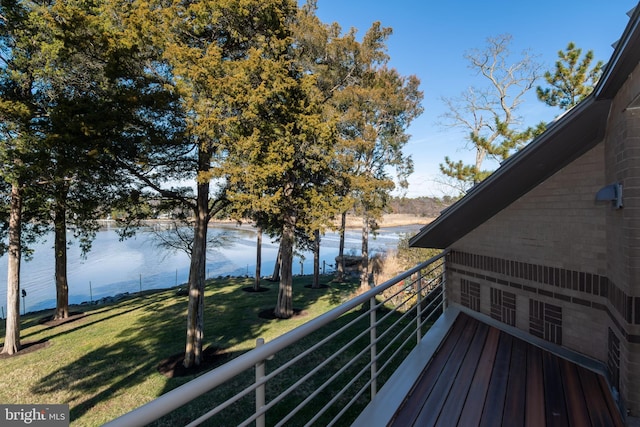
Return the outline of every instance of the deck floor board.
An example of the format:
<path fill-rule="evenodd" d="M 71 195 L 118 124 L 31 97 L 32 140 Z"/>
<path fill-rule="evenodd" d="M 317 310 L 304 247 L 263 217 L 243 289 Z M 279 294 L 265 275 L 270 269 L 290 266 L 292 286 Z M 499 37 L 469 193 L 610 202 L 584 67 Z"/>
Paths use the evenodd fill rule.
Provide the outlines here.
<path fill-rule="evenodd" d="M 616 408 L 604 378 L 596 373 L 468 316 L 461 313 L 433 358 L 423 371 L 388 426 L 470 426 L 479 425 L 540 426 L 566 425 L 587 426 L 624 426 L 622 419 Z"/>

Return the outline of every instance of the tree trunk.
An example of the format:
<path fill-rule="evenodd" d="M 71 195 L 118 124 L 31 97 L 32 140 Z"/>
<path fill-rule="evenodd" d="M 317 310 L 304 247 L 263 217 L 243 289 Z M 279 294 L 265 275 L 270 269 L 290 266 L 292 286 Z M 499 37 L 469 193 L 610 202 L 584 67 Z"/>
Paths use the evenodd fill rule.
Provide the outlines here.
<path fill-rule="evenodd" d="M 343 282 L 344 280 L 345 265 L 344 258 L 345 234 L 346 224 L 346 219 L 347 213 L 346 211 L 341 214 L 341 223 L 339 231 L 339 250 L 337 266 L 337 275 L 335 281 L 339 282 Z"/>
<path fill-rule="evenodd" d="M 282 242 L 280 242 L 276 259 L 274 267 L 274 270 L 270 280 L 274 282 L 280 281 L 281 259 L 282 261 Z"/>
<path fill-rule="evenodd" d="M 293 253 L 295 218 L 293 214 L 288 214 L 288 217 L 285 219 L 283 229 L 280 246 L 280 251 L 281 261 L 279 290 L 277 304 L 274 313 L 276 317 L 284 319 L 290 318 L 293 314 L 292 297 L 292 275 Z"/>
<path fill-rule="evenodd" d="M 258 226 L 257 231 L 257 245 L 256 264 L 256 268 L 254 288 L 255 291 L 259 291 L 260 287 L 261 267 L 261 256 L 262 234 L 262 228 Z"/>
<path fill-rule="evenodd" d="M 191 255 L 189 277 L 189 297 L 187 317 L 187 333 L 185 354 L 183 365 L 187 368 L 200 365 L 202 352 L 204 329 L 204 292 L 206 273 L 206 253 L 207 233 L 209 218 L 209 181 L 197 183 L 197 204 L 195 213 L 194 236 L 193 246 Z M 210 154 L 200 151 L 199 168 L 201 172 L 208 170 L 210 162 Z"/>
<path fill-rule="evenodd" d="M 476 176 L 482 169 L 482 165 L 487 154 L 487 149 L 479 146 L 477 147 L 476 148 L 476 158 L 475 162 Z M 480 182 L 478 180 L 474 178 L 474 184 L 476 184 Z"/>
<path fill-rule="evenodd" d="M 312 288 L 316 289 L 320 288 L 320 282 L 319 278 L 320 270 L 320 263 L 319 265 L 320 257 L 320 234 L 319 229 L 315 231 L 314 249 L 313 253 L 314 257 L 314 268 L 313 277 Z"/>
<path fill-rule="evenodd" d="M 54 216 L 54 234 L 55 270 L 56 292 L 56 307 L 54 319 L 63 319 L 69 317 L 68 298 L 67 261 L 66 217 L 66 210 L 63 204 L 60 203 L 56 205 Z"/>
<path fill-rule="evenodd" d="M 368 290 L 370 286 L 369 283 L 369 271 L 368 246 L 369 224 L 369 219 L 365 211 L 363 215 L 362 238 L 362 254 L 361 272 L 360 289 L 364 291 Z"/>
<path fill-rule="evenodd" d="M 2 353 L 13 355 L 21 349 L 20 336 L 20 315 L 19 311 L 20 305 L 19 297 L 20 293 L 20 273 L 21 251 L 21 229 L 22 197 L 19 186 L 14 184 L 11 189 L 9 229 L 8 267 L 7 286 L 7 308 L 6 327 L 4 345 Z"/>

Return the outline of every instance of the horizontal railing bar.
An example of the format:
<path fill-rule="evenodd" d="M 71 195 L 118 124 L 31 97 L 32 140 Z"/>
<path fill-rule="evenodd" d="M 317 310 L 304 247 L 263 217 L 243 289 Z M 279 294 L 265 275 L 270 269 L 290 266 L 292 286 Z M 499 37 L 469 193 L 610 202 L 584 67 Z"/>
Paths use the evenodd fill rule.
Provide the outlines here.
<path fill-rule="evenodd" d="M 371 384 L 375 378 L 370 378 L 357 392 L 352 398 L 342 409 L 331 421 L 327 426 L 332 426 L 345 414 L 348 409 L 350 409 L 357 400 L 364 392 L 368 390 Z M 371 363 L 365 368 L 367 369 Z M 362 372 L 359 377 L 365 372 Z M 312 423 L 307 423 L 308 426 Z"/>
<path fill-rule="evenodd" d="M 375 324 L 376 327 L 385 323 L 388 319 L 390 317 L 399 312 L 396 310 L 404 304 L 402 304 L 395 308 L 395 311 L 391 310 L 376 321 Z M 402 314 L 399 320 L 404 319 L 405 315 L 406 317 L 410 311 L 408 309 L 406 312 Z M 380 305 L 375 308 L 383 307 Z"/>
<path fill-rule="evenodd" d="M 428 308 L 435 303 L 439 305 L 442 303 L 439 298 L 443 296 L 443 289 L 441 285 L 438 285 L 440 286 L 434 288 L 431 292 L 434 292 L 439 288 L 440 288 L 439 293 L 435 294 L 435 298 L 433 298 L 433 300 L 429 302 L 425 308 L 426 312 Z M 431 314 L 432 313 L 436 310 L 431 310 Z M 430 294 L 427 295 L 431 295 L 431 293 Z"/>
<path fill-rule="evenodd" d="M 397 331 L 395 336 L 391 338 L 391 339 L 378 354 L 378 356 L 383 356 L 386 352 L 388 347 L 397 341 L 402 335 L 402 334 L 406 333 L 408 329 L 415 327 L 415 324 L 409 321 L 407 324 L 398 331 Z M 401 321 L 405 319 L 405 317 L 400 318 L 386 329 L 384 331 L 376 340 L 376 343 L 381 343 L 382 339 L 388 335 Z"/>
<path fill-rule="evenodd" d="M 432 310 L 429 315 L 425 317 L 426 318 L 422 321 L 421 322 L 421 327 L 425 325 L 428 321 L 432 314 L 436 312 L 436 310 Z M 440 302 L 437 307 L 440 308 L 443 304 L 444 303 Z"/>
<path fill-rule="evenodd" d="M 383 356 L 388 348 L 393 344 L 405 333 L 411 328 L 412 328 L 416 325 L 410 322 L 406 322 L 408 323 L 396 333 L 396 334 L 379 353 L 379 356 Z M 391 331 L 391 328 L 396 326 L 400 322 L 398 321 L 392 325 L 392 327 L 384 331 L 384 333 L 380 335 L 379 339 L 376 341 L 378 342 L 388 333 Z M 412 337 L 415 338 L 415 336 Z"/>
<path fill-rule="evenodd" d="M 364 355 L 371 348 L 372 344 L 369 344 L 346 365 L 325 381 L 323 385 L 312 393 L 286 416 L 281 420 L 279 425 L 285 423 L 295 415 L 302 408 L 315 397 L 331 383 L 355 361 Z M 380 360 L 380 356 L 384 355 L 392 344 L 399 340 L 401 336 L 414 326 L 412 323 L 408 322 L 398 333 L 382 350 L 379 354 L 376 360 Z M 390 333 L 399 323 L 409 317 L 411 312 L 407 311 L 398 319 L 386 328 L 384 332 L 377 337 L 375 344 L 380 343 L 384 337 Z M 378 373 L 384 370 L 403 348 L 410 342 L 411 338 L 407 337 L 404 341 L 381 368 Z M 282 395 L 286 395 L 292 390 L 296 388 L 314 374 L 320 370 L 317 367 L 286 390 Z M 337 352 L 336 355 L 341 354 L 344 349 L 368 333 L 373 328 L 369 327 Z M 327 404 L 323 409 L 330 407 L 343 393 L 348 387 L 348 385 L 331 400 Z M 380 326 L 390 316 L 395 313 L 391 311 L 382 318 L 377 320 L 375 327 Z M 357 378 L 361 377 L 364 372 L 372 365 L 370 361 L 363 369 Z M 321 410 L 309 423 L 313 423 L 322 413 L 327 412 Z M 373 308 L 369 312 L 377 309 L 384 305 L 380 303 Z M 412 298 L 406 298 L 401 305 L 403 305 Z M 365 317 L 368 313 L 364 313 L 361 317 Z M 332 362 L 333 357 L 327 360 Z M 321 367 L 326 366 L 323 363 Z"/>
<path fill-rule="evenodd" d="M 367 381 L 351 400 L 338 414 L 329 425 L 333 425 L 333 422 L 337 421 L 369 387 L 373 380 L 378 378 L 379 376 L 405 346 L 412 341 L 412 337 L 407 337 L 377 372 L 375 377 Z M 363 376 L 368 370 L 373 362 L 369 361 L 354 378 L 323 407 L 306 425 L 311 425 L 330 407 L 336 402 L 353 383 Z M 380 356 L 387 351 L 390 346 L 395 343 L 400 336 L 413 326 L 410 322 L 401 330 L 383 349 L 379 354 L 376 361 L 380 360 Z M 377 338 L 376 343 L 379 343 L 384 334 L 390 331 L 400 321 L 404 319 L 404 315 L 403 317 L 387 328 L 384 333 Z M 369 344 L 358 356 L 359 357 L 364 355 L 373 344 Z M 336 374 L 327 381 L 327 383 L 333 381 Z M 405 315 L 410 313 L 406 311 Z M 381 323 L 378 320 L 377 324 Z"/>
<path fill-rule="evenodd" d="M 294 358 L 285 363 L 263 378 L 267 381 L 273 378 L 285 370 L 290 366 L 298 362 L 318 348 L 324 343 L 328 342 L 332 338 L 338 335 L 338 333 L 352 326 L 364 316 L 363 314 L 332 334 L 303 352 Z M 314 375 L 321 368 L 325 366 L 343 352 L 354 344 L 358 340 L 362 338 L 370 331 L 367 329 L 358 334 L 357 336 L 330 357 L 321 363 L 318 367 L 314 368 Z M 267 407 L 269 408 L 280 402 L 286 395 L 291 387 L 271 400 Z M 310 377 L 309 372 L 304 378 Z"/>
<path fill-rule="evenodd" d="M 140 426 L 148 424 L 180 407 L 203 394 L 233 378 L 237 375 L 253 367 L 257 363 L 267 359 L 331 322 L 360 305 L 366 303 L 372 298 L 399 282 L 428 267 L 437 261 L 445 257 L 448 251 L 444 251 L 430 259 L 359 295 L 339 306 L 257 348 L 251 350 L 233 359 L 225 364 L 186 383 L 162 395 L 150 402 L 105 424 L 109 427 L 130 426 Z"/>
<path fill-rule="evenodd" d="M 380 367 L 379 372 L 383 372 L 385 369 L 398 354 L 403 348 L 413 340 L 413 335 L 411 335 L 406 337 L 403 341 L 398 347 L 395 352 L 392 353 L 384 364 Z M 407 323 L 397 334 L 382 350 L 379 354 L 379 356 L 383 356 L 391 346 L 393 344 L 414 325 L 411 323 Z M 427 318 L 431 316 L 436 310 L 427 313 Z M 385 333 L 389 331 L 389 328 Z"/>
<path fill-rule="evenodd" d="M 371 345 L 369 345 L 364 348 L 357 354 L 348 362 L 343 366 L 335 373 L 318 389 L 308 397 L 304 400 L 295 408 L 291 412 L 288 416 L 281 420 L 280 424 L 287 421 L 313 398 L 319 394 L 319 392 L 325 388 L 343 372 L 350 367 L 370 350 Z M 291 388 L 294 389 L 303 382 L 309 378 L 305 378 L 304 381 L 300 381 L 300 380 L 296 383 L 296 387 L 289 387 L 289 392 Z M 368 364 L 367 370 L 369 366 Z"/>
<path fill-rule="evenodd" d="M 380 352 L 378 356 L 378 361 L 385 354 L 392 345 L 398 341 L 401 336 L 414 326 L 412 323 L 407 323 L 396 335 Z M 411 336 L 407 336 L 402 343 L 401 343 L 393 354 L 391 354 L 387 360 L 379 370 L 381 373 L 388 365 L 406 345 L 412 341 L 413 337 Z M 386 334 L 390 332 L 401 320 L 404 320 L 404 316 L 384 331 L 384 333 L 380 335 L 380 339 Z M 429 313 L 424 312 L 421 314 L 426 315 L 427 319 L 436 311 L 437 307 Z M 409 315 L 409 312 L 404 313 Z"/>
<path fill-rule="evenodd" d="M 350 388 L 351 384 L 352 385 L 365 374 L 369 372 L 369 369 L 373 362 L 370 359 L 366 365 L 355 375 L 353 377 L 329 402 L 311 419 L 306 425 L 312 424 L 320 415 L 324 414 L 329 407 Z M 366 352 L 371 346 L 369 346 L 361 352 L 357 357 L 363 356 Z M 364 387 L 368 388 L 372 380 L 370 379 L 365 385 Z"/>
<path fill-rule="evenodd" d="M 267 406 L 271 407 L 280 402 L 283 396 L 286 397 L 288 393 L 296 388 L 316 373 L 319 372 L 319 368 L 314 368 L 313 373 L 310 372 L 306 374 L 271 401 Z M 347 369 L 370 348 L 367 347 L 362 350 L 339 370 L 340 373 Z M 333 354 L 330 359 L 325 360 L 322 365 L 323 368 L 326 364 L 334 360 L 339 354 L 338 353 L 342 354 L 346 348 L 350 347 L 353 342 L 353 339 L 348 346 L 344 346 L 340 351 Z M 322 388 L 332 381 L 335 375 L 326 381 Z M 291 411 L 290 415 L 288 419 L 298 411 Z M 299 406 L 302 407 L 307 400 L 306 398 Z"/>
<path fill-rule="evenodd" d="M 247 425 L 269 410 L 300 385 L 305 382 L 341 354 L 355 342 L 363 337 L 370 331 L 371 326 L 363 331 L 330 357 L 298 380 L 257 412 L 243 422 L 240 426 Z M 285 417 L 281 419 L 278 425 L 282 425 L 292 418 L 309 402 L 316 397 L 347 369 L 370 350 L 372 344 L 369 344 L 338 371 L 325 381 L 323 385 L 308 396 Z M 305 356 L 333 338 L 345 329 L 367 316 L 372 309 L 370 309 L 342 328 L 303 352 Z M 377 356 L 382 356 L 404 333 L 413 326 L 409 321 L 399 332 L 382 350 Z M 407 337 L 379 370 L 376 377 L 388 366 L 403 348 L 410 342 L 411 338 Z M 348 388 L 351 382 L 319 411 L 310 423 L 320 417 Z M 410 315 L 410 311 L 406 311 L 398 320 L 392 324 L 376 339 L 377 344 L 400 322 Z M 372 363 L 368 362 L 365 366 L 353 380 L 357 380 L 368 370 Z M 393 315 L 393 310 L 375 323 L 377 327 L 389 316 Z M 255 388 L 275 376 L 270 374 L 269 378 L 265 377 L 260 383 L 256 383 Z M 286 367 L 301 360 L 301 356 L 288 362 Z M 284 370 L 285 364 L 278 368 L 278 373 Z M 371 380 L 364 385 L 363 390 L 370 386 Z M 375 310 L 384 304 L 380 303 L 375 306 Z M 410 298 L 406 298 L 401 305 L 410 300 Z M 433 312 L 427 314 L 428 318 Z M 275 370 L 272 374 L 276 374 Z"/>
<path fill-rule="evenodd" d="M 312 352 L 357 323 L 363 319 L 372 311 L 383 305 L 382 303 L 378 303 L 374 309 L 370 309 L 348 323 L 333 333 L 300 354 L 279 367 L 271 373 L 265 377 L 263 381 L 266 382 L 288 368 L 290 366 L 298 362 Z M 332 356 L 299 380 L 293 385 L 281 393 L 276 397 L 264 408 L 264 412 L 279 402 L 292 390 L 312 376 L 352 345 L 356 341 L 367 335 L 371 328 L 364 330 Z M 376 323 L 379 324 L 387 317 L 393 314 L 393 312 L 389 312 L 381 319 Z M 408 316 L 410 312 L 405 312 L 400 320 Z M 391 327 L 395 326 L 399 322 L 395 322 Z M 412 325 L 408 324 L 404 329 L 406 329 Z M 404 302 L 411 301 L 408 297 Z M 365 351 L 372 347 L 368 346 Z"/>
<path fill-rule="evenodd" d="M 330 357 L 317 366 L 273 399 L 252 417 L 248 418 L 245 422 L 251 422 L 277 404 L 293 390 L 317 373 L 328 364 L 350 347 L 358 340 L 367 335 L 371 328 L 371 326 L 363 331 L 336 352 Z M 341 328 L 279 367 L 256 384 L 254 388 L 271 379 L 293 364 L 297 363 L 309 354 L 343 332 L 354 324 L 366 317 L 372 309 L 362 314 Z M 325 389 L 335 378 L 347 368 L 353 364 L 351 362 L 346 365 L 336 374 L 326 381 L 325 384 L 318 389 L 308 397 L 284 419 L 281 421 L 285 422 L 298 412 L 309 400 L 318 395 L 320 391 Z M 406 311 L 399 320 L 394 323 L 382 334 L 378 338 L 377 342 L 387 334 L 391 328 L 395 327 L 400 321 L 405 319 L 409 315 L 410 311 Z M 371 345 L 367 345 L 352 361 L 365 354 L 370 349 Z M 376 325 L 380 324 L 387 317 L 394 313 L 389 311 L 386 316 L 378 321 Z M 412 326 L 409 322 L 400 332 L 404 332 Z M 383 304 L 379 304 L 374 307 L 379 308 Z M 395 339 L 390 342 L 394 343 Z"/>

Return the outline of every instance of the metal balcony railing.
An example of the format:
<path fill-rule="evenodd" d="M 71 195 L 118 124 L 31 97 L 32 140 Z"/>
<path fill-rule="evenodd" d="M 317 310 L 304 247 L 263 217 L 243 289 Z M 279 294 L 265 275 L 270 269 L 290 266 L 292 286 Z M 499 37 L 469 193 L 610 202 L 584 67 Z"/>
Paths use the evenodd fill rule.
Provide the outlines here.
<path fill-rule="evenodd" d="M 354 298 L 330 311 L 267 343 L 258 338 L 256 348 L 128 413 L 110 422 L 107 426 L 178 425 L 240 425 L 273 426 L 296 425 L 347 425 L 354 421 L 443 311 L 444 277 L 444 252 L 437 256 Z"/>

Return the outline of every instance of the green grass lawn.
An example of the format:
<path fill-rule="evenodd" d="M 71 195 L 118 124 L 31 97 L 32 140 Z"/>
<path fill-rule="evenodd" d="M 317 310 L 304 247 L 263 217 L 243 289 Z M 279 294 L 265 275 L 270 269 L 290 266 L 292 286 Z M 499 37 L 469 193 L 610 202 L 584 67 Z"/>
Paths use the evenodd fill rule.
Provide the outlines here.
<path fill-rule="evenodd" d="M 71 424 L 75 426 L 93 426 L 102 424 L 145 403 L 193 378 L 189 377 L 168 378 L 158 372 L 157 367 L 163 359 L 184 351 L 187 301 L 187 296 L 176 296 L 176 289 L 145 292 L 115 304 L 71 309 L 85 312 L 83 317 L 57 326 L 49 326 L 40 322 L 52 312 L 41 312 L 23 316 L 21 320 L 21 337 L 23 345 L 31 343 L 44 343 L 43 349 L 0 359 L 0 403 L 35 404 L 69 403 L 71 413 Z M 205 345 L 223 349 L 232 357 L 253 348 L 259 336 L 268 341 L 342 303 L 357 285 L 334 284 L 330 287 L 316 290 L 304 286 L 310 283 L 310 277 L 296 277 L 294 281 L 294 307 L 303 310 L 305 315 L 286 320 L 268 320 L 257 316 L 260 311 L 275 307 L 277 295 L 277 283 L 262 282 L 269 291 L 254 293 L 244 292 L 243 288 L 252 286 L 252 279 L 235 278 L 211 280 L 207 283 L 205 305 Z M 178 421 L 174 419 L 166 421 L 167 426 Z M 185 409 L 187 418 L 193 410 Z M 4 321 L 0 333 L 4 338 Z"/>

